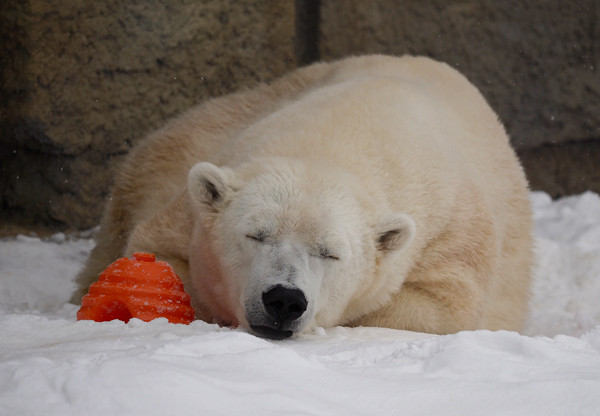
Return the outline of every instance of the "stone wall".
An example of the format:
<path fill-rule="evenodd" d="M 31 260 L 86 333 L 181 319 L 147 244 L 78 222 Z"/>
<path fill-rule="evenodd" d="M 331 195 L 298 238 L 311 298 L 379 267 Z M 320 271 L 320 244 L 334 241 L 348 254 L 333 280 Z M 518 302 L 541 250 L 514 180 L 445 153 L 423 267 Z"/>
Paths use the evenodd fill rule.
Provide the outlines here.
<path fill-rule="evenodd" d="M 409 53 L 430 56 L 447 63 L 458 69 L 477 85 L 500 116 L 510 132 L 515 145 L 531 147 L 546 143 L 600 137 L 600 74 L 598 68 L 600 57 L 600 3 L 596 0 L 561 1 L 479 0 L 408 0 L 400 1 L 378 0 L 336 0 L 322 2 L 320 53 L 321 59 L 330 60 L 351 54 L 376 52 L 398 55 Z"/>
<path fill-rule="evenodd" d="M 533 189 L 545 190 L 555 197 L 581 192 L 590 189 L 600 192 L 600 7 L 599 0 L 560 1 L 480 0 L 371 0 L 323 0 L 321 4 L 318 51 L 321 59 L 330 60 L 353 54 L 372 53 L 426 55 L 450 64 L 466 75 L 479 88 L 503 121 L 524 165 Z"/>
<path fill-rule="evenodd" d="M 301 64 L 365 53 L 424 54 L 451 64 L 467 75 L 482 91 L 503 120 L 521 157 L 534 189 L 543 189 L 555 196 L 591 189 L 600 191 L 600 14 L 599 0 L 525 2 L 514 0 L 395 0 L 331 0 L 261 1 L 183 0 L 175 3 L 167 0 L 99 0 L 91 3 L 72 0 L 3 0 L 0 15 L 0 221 L 49 224 L 64 228 L 86 228 L 97 224 L 115 167 L 135 142 L 179 112 L 204 99 L 275 78 Z"/>
<path fill-rule="evenodd" d="M 4 0 L 0 20 L 0 32 L 2 36 L 0 108 L 0 212 L 4 220 L 31 221 L 82 228 L 93 226 L 98 221 L 111 179 L 113 167 L 135 142 L 171 117 L 203 99 L 276 77 L 294 68 L 294 4 L 290 2 L 260 1 L 187 0 L 176 2 L 165 0 L 101 0 L 90 2 L 75 0 Z"/>

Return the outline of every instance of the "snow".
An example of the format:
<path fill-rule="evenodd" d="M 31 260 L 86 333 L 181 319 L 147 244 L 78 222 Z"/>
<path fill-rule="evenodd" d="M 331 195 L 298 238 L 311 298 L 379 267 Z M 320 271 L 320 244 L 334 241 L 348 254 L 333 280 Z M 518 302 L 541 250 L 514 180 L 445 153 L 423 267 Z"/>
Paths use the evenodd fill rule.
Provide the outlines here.
<path fill-rule="evenodd" d="M 376 328 L 319 328 L 312 333 L 285 341 L 263 340 L 247 333 L 197 321 L 188 326 L 171 324 L 164 320 L 97 323 L 75 320 L 77 306 L 68 303 L 75 275 L 94 244 L 89 237 L 57 235 L 47 239 L 23 236 L 0 239 L 0 415 L 163 415 L 167 414 L 332 415 L 599 415 L 600 411 L 600 197 L 593 192 L 553 201 L 544 193 L 535 192 L 530 195 L 534 210 L 538 265 L 536 269 L 530 318 L 523 334 L 505 331 L 468 331 L 446 336 L 439 336 Z"/>

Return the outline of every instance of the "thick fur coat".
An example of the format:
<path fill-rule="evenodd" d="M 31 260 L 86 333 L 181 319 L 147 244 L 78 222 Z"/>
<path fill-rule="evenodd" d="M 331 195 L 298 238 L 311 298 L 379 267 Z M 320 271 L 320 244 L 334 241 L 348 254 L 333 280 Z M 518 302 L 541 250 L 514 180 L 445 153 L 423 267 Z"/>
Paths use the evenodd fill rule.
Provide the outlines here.
<path fill-rule="evenodd" d="M 367 325 L 436 333 L 482 328 L 520 330 L 527 314 L 532 262 L 532 227 L 526 179 L 500 121 L 475 87 L 450 66 L 422 57 L 366 56 L 304 67 L 268 85 L 214 99 L 196 106 L 142 141 L 131 153 L 118 174 L 97 237 L 97 245 L 79 279 L 81 287 L 76 300 L 112 260 L 136 251 L 147 251 L 172 264 L 192 296 L 198 319 L 245 327 L 261 336 L 280 339 L 316 326 Z"/>

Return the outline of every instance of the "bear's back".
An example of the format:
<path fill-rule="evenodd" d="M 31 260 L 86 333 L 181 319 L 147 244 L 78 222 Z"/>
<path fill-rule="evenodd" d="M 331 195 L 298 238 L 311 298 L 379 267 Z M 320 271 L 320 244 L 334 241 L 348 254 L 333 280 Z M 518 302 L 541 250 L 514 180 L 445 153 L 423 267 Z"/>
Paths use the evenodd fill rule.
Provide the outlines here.
<path fill-rule="evenodd" d="M 478 189 L 489 209 L 493 210 L 498 222 L 503 223 L 503 201 L 515 194 L 522 198 L 526 189 L 526 181 L 503 127 L 481 94 L 459 73 L 447 65 L 426 58 L 374 56 L 351 58 L 332 64 L 328 76 L 322 81 L 305 89 L 292 100 L 285 100 L 235 135 L 216 156 L 216 163 L 235 167 L 248 161 L 266 157 L 286 157 L 338 167 L 365 179 L 365 185 L 380 202 L 393 210 L 406 212 L 423 222 L 438 218 L 450 218 L 455 205 L 457 187 L 466 181 Z"/>

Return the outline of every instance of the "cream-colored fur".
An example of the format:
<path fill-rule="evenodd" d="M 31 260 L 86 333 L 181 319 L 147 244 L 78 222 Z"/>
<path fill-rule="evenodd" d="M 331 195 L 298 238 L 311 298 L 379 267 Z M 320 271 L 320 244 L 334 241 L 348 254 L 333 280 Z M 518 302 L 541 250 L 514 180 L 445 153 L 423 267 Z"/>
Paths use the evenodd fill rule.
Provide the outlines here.
<path fill-rule="evenodd" d="M 526 180 L 502 126 L 477 89 L 451 67 L 426 58 L 369 56 L 304 67 L 269 85 L 207 101 L 178 117 L 140 143 L 130 155 L 118 174 L 97 238 L 97 244 L 78 280 L 82 289 L 73 297 L 76 301 L 111 261 L 135 251 L 148 251 L 171 263 L 183 280 L 201 320 L 248 326 L 248 298 L 260 296 L 264 281 L 275 282 L 271 259 L 286 260 L 299 276 L 292 280 L 308 294 L 307 319 L 297 328 L 299 332 L 312 326 L 367 325 L 440 333 L 479 328 L 520 330 L 527 312 L 532 261 L 531 221 Z M 254 223 L 270 229 L 266 242 L 247 234 Z"/>

